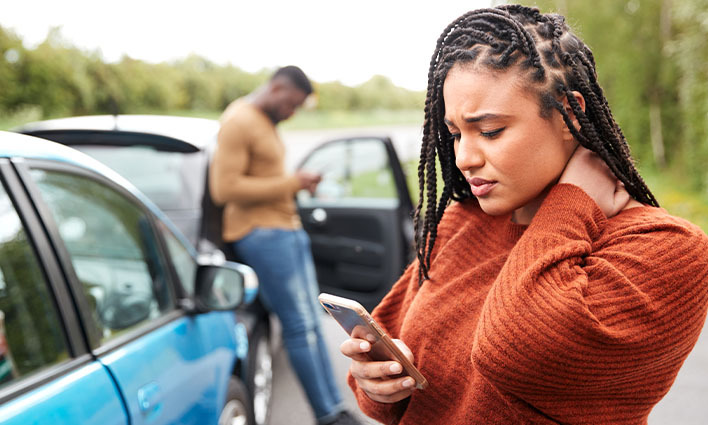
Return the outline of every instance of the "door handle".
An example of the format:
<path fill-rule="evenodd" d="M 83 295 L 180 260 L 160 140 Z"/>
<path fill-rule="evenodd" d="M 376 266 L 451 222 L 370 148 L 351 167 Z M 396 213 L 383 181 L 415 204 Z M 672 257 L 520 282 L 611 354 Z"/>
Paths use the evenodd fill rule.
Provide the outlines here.
<path fill-rule="evenodd" d="M 321 225 L 325 224 L 325 223 L 327 219 L 327 215 L 326 211 L 322 208 L 314 208 L 311 213 L 309 220 L 312 224 Z"/>
<path fill-rule="evenodd" d="M 154 382 L 151 382 L 138 389 L 137 395 L 139 407 L 142 413 L 148 416 L 154 417 L 160 413 L 162 406 L 160 399 L 160 388 L 158 384 Z"/>

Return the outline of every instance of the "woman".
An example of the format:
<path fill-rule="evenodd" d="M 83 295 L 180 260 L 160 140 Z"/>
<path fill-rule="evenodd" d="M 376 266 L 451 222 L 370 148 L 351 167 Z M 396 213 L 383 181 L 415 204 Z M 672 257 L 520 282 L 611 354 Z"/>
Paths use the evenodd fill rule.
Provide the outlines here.
<path fill-rule="evenodd" d="M 569 30 L 561 16 L 539 14 L 539 10 L 515 5 L 472 11 L 448 25 L 439 39 L 430 66 L 419 177 L 421 197 L 416 213 L 418 256 L 372 315 L 399 343 L 431 384 L 424 390 L 412 390 L 412 378 L 400 375 L 399 363 L 367 361 L 367 339 L 348 339 L 340 350 L 352 359 L 349 381 L 364 412 L 385 424 L 644 424 L 652 407 L 665 395 L 703 328 L 708 300 L 708 238 L 699 228 L 662 210 L 634 166 L 624 137 L 597 82 L 592 52 Z M 439 193 L 436 183 L 436 159 L 441 167 L 444 186 Z"/>

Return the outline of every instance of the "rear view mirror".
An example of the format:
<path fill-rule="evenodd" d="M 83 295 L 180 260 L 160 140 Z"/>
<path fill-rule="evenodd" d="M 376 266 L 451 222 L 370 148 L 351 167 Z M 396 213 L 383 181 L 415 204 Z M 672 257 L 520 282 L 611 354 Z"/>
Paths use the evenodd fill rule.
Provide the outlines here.
<path fill-rule="evenodd" d="M 211 264 L 203 264 L 199 266 L 196 276 L 194 307 L 195 312 L 206 312 L 216 310 L 230 310 L 234 309 L 243 303 L 247 286 L 251 287 L 257 280 L 255 273 L 250 267 L 230 262 L 225 262 L 219 265 Z"/>

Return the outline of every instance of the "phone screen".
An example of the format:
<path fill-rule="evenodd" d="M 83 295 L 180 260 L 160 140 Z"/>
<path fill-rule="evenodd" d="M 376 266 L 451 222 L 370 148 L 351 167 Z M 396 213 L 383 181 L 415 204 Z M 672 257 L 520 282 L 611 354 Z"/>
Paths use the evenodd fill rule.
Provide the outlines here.
<path fill-rule="evenodd" d="M 381 335 L 375 329 L 374 325 L 369 321 L 367 317 L 363 317 L 362 314 L 369 315 L 365 313 L 360 313 L 352 309 L 328 303 L 322 303 L 325 307 L 350 336 L 363 339 L 368 339 L 366 335 L 373 335 L 377 341 L 371 341 L 372 347 L 369 356 L 372 360 L 395 360 L 396 356 L 388 349 L 381 339 Z"/>
<path fill-rule="evenodd" d="M 419 389 L 425 388 L 428 384 L 424 377 L 396 346 L 394 342 L 374 320 L 364 308 L 357 302 L 328 294 L 320 294 L 319 299 L 321 304 L 328 312 L 352 338 L 367 339 L 371 344 L 371 349 L 367 354 L 370 359 L 375 361 L 394 360 L 399 361 L 402 365 L 404 370 L 403 374 L 408 374 L 415 379 Z M 376 341 L 371 341 L 368 335 L 373 335 Z"/>
<path fill-rule="evenodd" d="M 368 327 L 368 323 L 359 313 L 352 309 L 341 307 L 337 305 L 325 302 L 322 302 L 323 305 L 335 319 L 346 331 L 350 336 L 357 325 Z"/>

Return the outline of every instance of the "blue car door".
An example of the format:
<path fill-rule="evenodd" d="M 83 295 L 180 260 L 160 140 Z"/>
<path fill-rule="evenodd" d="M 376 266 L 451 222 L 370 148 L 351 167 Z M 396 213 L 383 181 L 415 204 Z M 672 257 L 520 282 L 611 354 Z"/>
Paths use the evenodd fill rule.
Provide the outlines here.
<path fill-rule="evenodd" d="M 176 306 L 174 291 L 177 275 L 168 259 L 163 241 L 157 234 L 154 218 L 142 204 L 124 190 L 104 179 L 87 172 L 79 172 L 67 166 L 36 165 L 27 174 L 36 184 L 36 196 L 44 201 L 43 220 L 55 222 L 52 228 L 57 229 L 52 236 L 63 265 L 70 275 L 93 355 L 112 375 L 122 392 L 132 424 L 215 424 L 224 403 L 228 380 L 236 361 L 235 318 L 233 312 L 214 312 L 197 316 L 188 316 Z"/>
<path fill-rule="evenodd" d="M 216 424 L 225 398 L 225 392 L 234 359 L 234 344 L 217 346 L 216 341 L 235 340 L 235 335 L 225 335 L 223 331 L 234 327 L 233 314 L 211 313 L 192 318 L 184 317 L 172 321 L 125 345 L 119 350 L 114 350 L 98 358 L 111 371 L 124 392 L 133 424 Z"/>
<path fill-rule="evenodd" d="M 54 425 L 125 425 L 129 423 L 120 393 L 104 367 L 98 362 L 92 361 L 72 371 L 0 406 L 0 423 L 7 425 L 49 424 Z"/>
<path fill-rule="evenodd" d="M 8 160 L 0 159 L 0 274 L 0 423 L 7 425 L 45 424 L 60 425 L 121 425 L 129 423 L 122 397 L 107 369 L 90 356 L 80 330 L 80 325 L 67 293 L 66 286 L 42 228 Z"/>

